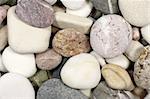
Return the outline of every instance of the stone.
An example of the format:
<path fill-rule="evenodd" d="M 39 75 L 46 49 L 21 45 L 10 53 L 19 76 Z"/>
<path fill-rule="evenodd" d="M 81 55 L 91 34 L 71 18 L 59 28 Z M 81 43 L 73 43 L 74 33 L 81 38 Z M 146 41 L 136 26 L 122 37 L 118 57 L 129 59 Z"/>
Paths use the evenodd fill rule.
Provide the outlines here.
<path fill-rule="evenodd" d="M 143 99 L 147 93 L 146 90 L 142 89 L 144 88 L 137 87 L 131 92 L 137 96 L 141 97 Z"/>
<path fill-rule="evenodd" d="M 7 70 L 2 61 L 2 55 L 0 53 L 0 71 L 3 72 L 7 72 Z"/>
<path fill-rule="evenodd" d="M 146 99 L 150 99 L 150 94 L 148 94 L 143 98 Z"/>
<path fill-rule="evenodd" d="M 141 32 L 142 36 L 144 39 L 145 40 L 150 44 L 150 24 L 141 28 Z"/>
<path fill-rule="evenodd" d="M 149 24 L 150 22 L 150 17 L 149 19 L 150 15 L 150 1 L 148 0 L 137 0 L 139 1 L 135 0 L 119 0 L 119 7 L 122 14 L 125 19 L 130 23 L 135 26 L 142 27 Z"/>
<path fill-rule="evenodd" d="M 78 16 L 72 15 L 62 12 L 56 12 L 55 15 L 55 20 L 53 24 L 54 26 L 62 29 L 69 28 L 73 28 L 81 32 L 81 33 L 88 34 L 89 34 L 89 31 L 93 23 L 93 19 L 92 21 L 91 19 Z"/>
<path fill-rule="evenodd" d="M 112 58 L 117 56 L 120 55 L 125 52 L 125 51 L 128 47 L 131 42 L 132 38 L 132 29 L 130 25 L 130 24 L 127 23 L 121 16 L 113 14 L 114 15 L 105 15 L 99 18 L 94 24 L 91 29 L 90 40 L 91 45 L 94 51 L 98 53 L 100 55 L 105 58 Z"/>
<path fill-rule="evenodd" d="M 57 1 L 58 0 L 44 0 L 51 5 L 54 5 Z"/>
<path fill-rule="evenodd" d="M 90 98 L 91 96 L 91 89 L 85 89 L 81 90 L 83 89 L 79 90 L 86 96 Z"/>
<path fill-rule="evenodd" d="M 66 8 L 62 6 L 55 5 L 54 4 L 53 9 L 55 13 L 58 12 L 64 12 L 65 13 Z"/>
<path fill-rule="evenodd" d="M 1 28 L 0 31 L 0 51 L 2 51 L 7 44 L 8 38 L 8 33 L 7 26 L 5 26 Z"/>
<path fill-rule="evenodd" d="M 30 77 L 35 74 L 36 70 L 37 70 L 36 67 L 34 54 L 20 54 L 15 52 L 9 47 L 5 48 L 5 49 L 2 54 L 2 59 L 3 63 L 8 71 L 13 73 L 17 73 L 22 75 L 26 77 Z"/>
<path fill-rule="evenodd" d="M 94 9 L 93 9 L 90 16 L 92 16 L 92 18 L 97 19 L 102 16 L 102 12 L 98 10 Z"/>
<path fill-rule="evenodd" d="M 82 8 L 75 10 L 73 10 L 68 8 L 66 9 L 66 13 L 79 16 L 84 17 L 88 17 L 90 14 L 92 10 L 93 6 L 91 2 L 87 2 Z"/>
<path fill-rule="evenodd" d="M 102 74 L 105 80 L 109 87 L 113 88 L 114 89 L 124 90 L 128 90 L 130 91 L 134 89 L 134 86 L 132 81 L 127 71 L 121 67 L 117 65 L 111 64 L 106 64 L 102 69 Z"/>
<path fill-rule="evenodd" d="M 15 9 L 16 7 L 14 6 L 10 8 L 7 15 L 7 23 L 8 31 L 8 35 L 9 41 L 8 39 L 9 44 L 13 50 L 14 50 L 19 53 L 39 53 L 44 51 L 48 49 L 50 37 L 51 35 L 51 26 L 46 28 L 38 28 L 31 26 L 27 24 L 26 24 L 19 19 L 15 13 Z M 14 24 L 15 22 L 15 26 Z"/>
<path fill-rule="evenodd" d="M 130 62 L 127 57 L 122 54 L 123 55 L 120 55 L 116 57 L 108 59 L 106 59 L 106 62 L 110 64 L 114 64 L 120 66 L 125 69 L 127 69 L 129 67 L 130 63 Z"/>
<path fill-rule="evenodd" d="M 8 4 L 9 5 L 15 5 L 17 2 L 17 0 L 0 0 L 0 5 Z"/>
<path fill-rule="evenodd" d="M 88 99 L 88 97 L 87 97 L 80 92 L 80 91 L 73 89 L 71 89 L 71 88 L 64 85 L 61 81 L 61 80 L 53 78 L 54 79 L 51 79 L 47 81 L 43 84 L 42 85 L 39 89 L 37 93 L 37 97 L 35 98 L 40 99 Z"/>
<path fill-rule="evenodd" d="M 69 57 L 82 53 L 84 53 L 89 52 L 91 48 L 90 47 L 89 38 L 87 36 L 80 32 L 75 29 L 71 28 L 67 28 L 67 29 L 60 30 L 54 37 L 52 43 L 53 49 L 58 53 L 62 55 L 62 56 Z"/>
<path fill-rule="evenodd" d="M 7 73 L 3 75 L 0 79 L 0 89 L 4 89 L 2 90 L 0 90 L 0 95 L 1 99 L 11 99 L 9 98 L 13 99 L 22 98 L 31 99 L 35 99 L 35 92 L 32 85 L 29 80 L 21 75 L 20 75 L 13 73 Z"/>
<path fill-rule="evenodd" d="M 15 12 L 18 18 L 22 20 L 20 21 L 22 21 L 32 26 L 41 28 L 45 28 L 51 26 L 52 22 L 53 24 L 54 18 L 54 12 L 51 6 L 52 5 L 50 5 L 42 0 L 22 0 L 19 2 L 18 3 L 15 9 Z"/>
<path fill-rule="evenodd" d="M 61 70 L 61 73 L 60 73 L 62 81 L 67 85 L 73 88 L 80 89 L 89 89 L 93 88 L 97 86 L 101 78 L 101 73 L 99 64 L 95 57 L 94 57 L 91 55 L 87 53 L 83 53 L 72 57 L 66 62 Z"/>
<path fill-rule="evenodd" d="M 130 60 L 134 62 L 138 59 L 140 55 L 143 51 L 144 50 L 144 46 L 138 41 L 132 41 L 131 43 L 125 52 L 125 54 Z"/>
<path fill-rule="evenodd" d="M 51 70 L 55 68 L 60 64 L 62 60 L 62 56 L 54 51 L 53 49 L 48 49 L 47 51 L 37 54 L 36 55 L 36 61 L 37 67 L 43 70 Z"/>
<path fill-rule="evenodd" d="M 0 25 L 2 23 L 5 18 L 6 18 L 7 14 L 8 6 L 7 8 L 5 4 L 5 8 L 4 6 L 0 6 Z"/>
<path fill-rule="evenodd" d="M 140 29 L 136 27 L 131 28 L 133 29 L 133 37 L 132 35 L 133 38 L 132 39 L 136 41 L 140 40 L 140 36 L 141 32 L 140 34 Z"/>
<path fill-rule="evenodd" d="M 95 8 L 95 9 L 99 10 L 104 13 L 107 14 L 118 13 L 119 12 L 118 1 L 119 0 L 91 0 Z"/>

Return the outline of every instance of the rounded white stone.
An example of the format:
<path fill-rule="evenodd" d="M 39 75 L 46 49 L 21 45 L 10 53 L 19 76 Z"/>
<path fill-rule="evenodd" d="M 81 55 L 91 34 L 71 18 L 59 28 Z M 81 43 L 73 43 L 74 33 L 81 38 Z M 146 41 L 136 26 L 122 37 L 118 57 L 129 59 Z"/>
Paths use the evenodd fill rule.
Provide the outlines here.
<path fill-rule="evenodd" d="M 7 47 L 2 54 L 2 57 L 3 63 L 8 71 L 13 73 L 17 73 L 22 75 L 26 77 L 30 77 L 35 74 L 36 70 L 37 70 L 36 67 L 34 54 L 20 54 L 15 52 L 9 47 Z"/>
<path fill-rule="evenodd" d="M 67 85 L 73 88 L 82 89 L 90 89 L 96 87 L 99 82 L 101 78 L 101 73 L 99 64 L 97 60 L 91 55 L 87 53 L 84 53 L 77 55 L 70 58 L 65 64 L 62 69 L 60 74 L 61 74 L 62 81 Z"/>
<path fill-rule="evenodd" d="M 119 0 L 119 5 L 121 12 L 126 20 L 130 23 L 135 26 L 137 26 L 141 27 L 146 25 L 150 23 L 150 0 Z"/>
<path fill-rule="evenodd" d="M 5 72 L 7 72 L 7 70 L 4 65 L 2 61 L 2 55 L 0 53 L 0 71 Z"/>
<path fill-rule="evenodd" d="M 6 73 L 8 74 L 4 74 L 0 79 L 0 99 L 35 99 L 35 92 L 32 85 L 28 79 L 20 75 L 12 73 Z"/>
<path fill-rule="evenodd" d="M 54 5 L 57 1 L 58 0 L 44 0 L 51 5 Z"/>
<path fill-rule="evenodd" d="M 150 24 L 146 26 L 141 28 L 141 33 L 143 38 L 150 44 Z"/>
<path fill-rule="evenodd" d="M 88 17 L 90 14 L 92 10 L 93 6 L 91 2 L 87 2 L 82 8 L 76 10 L 68 9 L 67 7 L 66 12 L 66 13 L 79 16 L 84 17 Z"/>

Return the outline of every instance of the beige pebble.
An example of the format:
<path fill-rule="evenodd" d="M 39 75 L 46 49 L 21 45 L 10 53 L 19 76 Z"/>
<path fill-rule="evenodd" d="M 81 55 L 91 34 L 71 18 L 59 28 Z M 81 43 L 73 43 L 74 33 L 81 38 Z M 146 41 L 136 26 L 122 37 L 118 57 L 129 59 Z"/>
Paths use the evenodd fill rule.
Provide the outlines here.
<path fill-rule="evenodd" d="M 5 26 L 1 28 L 0 31 L 0 51 L 2 51 L 7 44 L 8 39 L 8 35 L 7 26 Z"/>
<path fill-rule="evenodd" d="M 53 8 L 55 13 L 56 12 L 64 12 L 65 14 L 65 7 L 62 7 L 54 5 Z"/>
<path fill-rule="evenodd" d="M 143 98 L 146 94 L 146 90 L 142 89 L 144 88 L 136 87 L 137 88 L 133 88 L 135 89 L 131 92 L 137 96 L 141 97 L 143 99 Z"/>
<path fill-rule="evenodd" d="M 90 98 L 91 96 L 91 89 L 81 89 L 80 91 L 85 95 Z"/>
<path fill-rule="evenodd" d="M 140 32 L 139 28 L 135 27 L 133 27 L 133 37 L 132 35 L 133 39 L 133 40 L 138 41 L 140 38 Z"/>

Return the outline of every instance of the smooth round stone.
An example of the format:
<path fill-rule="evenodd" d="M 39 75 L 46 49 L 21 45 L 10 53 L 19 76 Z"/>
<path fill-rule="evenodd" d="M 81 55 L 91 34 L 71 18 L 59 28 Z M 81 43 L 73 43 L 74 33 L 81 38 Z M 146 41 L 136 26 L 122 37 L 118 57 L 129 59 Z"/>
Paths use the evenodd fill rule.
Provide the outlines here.
<path fill-rule="evenodd" d="M 37 99 L 87 99 L 89 98 L 85 96 L 79 91 L 74 89 L 70 89 L 72 88 L 66 86 L 58 79 L 51 79 L 47 81 L 46 81 L 39 89 L 37 93 Z"/>
<path fill-rule="evenodd" d="M 60 0 L 66 8 L 76 10 L 74 9 L 79 9 L 83 7 L 86 3 L 88 1 L 84 0 Z"/>
<path fill-rule="evenodd" d="M 101 75 L 100 66 L 98 62 L 95 57 L 87 53 L 83 53 L 72 57 L 66 62 L 61 70 L 61 73 L 60 74 L 63 82 L 67 85 L 73 88 L 82 89 L 90 89 L 96 87 L 99 82 L 101 78 Z"/>
<path fill-rule="evenodd" d="M 42 0 L 22 0 L 19 2 L 18 3 L 16 7 L 16 10 L 15 11 L 17 16 L 24 22 L 32 26 L 36 27 L 43 28 L 51 26 L 51 25 L 53 22 L 54 18 L 54 14 L 53 14 L 54 12 L 51 6 Z"/>
<path fill-rule="evenodd" d="M 0 31 L 0 51 L 2 51 L 7 44 L 8 38 L 8 33 L 7 26 L 5 26 L 1 28 Z"/>
<path fill-rule="evenodd" d="M 90 47 L 89 38 L 84 34 L 72 28 L 66 28 L 68 29 L 61 30 L 58 32 L 57 33 L 54 37 L 52 43 L 53 48 L 55 51 L 63 56 L 68 57 L 76 55 L 82 53 L 90 51 Z"/>
<path fill-rule="evenodd" d="M 32 85 L 28 79 L 20 75 L 12 73 L 6 73 L 8 74 L 4 74 L 0 79 L 0 89 L 3 89 L 1 90 L 0 91 L 0 95 L 1 99 L 22 99 L 20 98 L 29 99 L 35 99 L 35 92 Z"/>
<path fill-rule="evenodd" d="M 47 51 L 37 54 L 36 55 L 36 61 L 37 67 L 43 70 L 51 70 L 55 68 L 60 64 L 62 60 L 62 56 L 54 51 L 53 49 L 48 49 Z"/>
<path fill-rule="evenodd" d="M 13 73 L 17 73 L 22 75 L 26 77 L 30 77 L 35 74 L 36 70 L 37 70 L 36 67 L 34 54 L 20 54 L 15 52 L 9 47 L 7 47 L 2 54 L 2 59 L 3 63 L 8 71 Z"/>
<path fill-rule="evenodd" d="M 0 53 L 0 71 L 5 72 L 7 72 L 7 70 L 2 61 L 2 55 Z"/>
<path fill-rule="evenodd" d="M 127 23 L 121 16 L 117 15 L 113 14 L 115 15 L 105 15 L 98 19 L 94 24 L 91 29 L 90 40 L 91 45 L 94 51 L 95 51 L 100 55 L 105 58 L 112 58 L 122 54 L 122 52 L 123 54 L 131 42 L 132 38 L 132 28 L 131 28 L 130 24 Z"/>
<path fill-rule="evenodd" d="M 150 24 L 141 28 L 141 32 L 142 36 L 144 39 L 145 40 L 150 44 Z"/>
<path fill-rule="evenodd" d="M 56 0 L 43 0 L 45 1 L 51 5 L 53 5 L 58 1 Z"/>
<path fill-rule="evenodd" d="M 88 17 L 90 14 L 92 10 L 93 6 L 91 2 L 87 2 L 82 8 L 76 10 L 68 9 L 67 7 L 66 12 L 66 13 L 79 16 L 84 17 Z"/>
<path fill-rule="evenodd" d="M 136 26 L 142 27 L 146 25 L 150 24 L 150 17 L 149 19 L 150 15 L 150 6 L 149 8 L 150 4 L 150 1 L 148 0 L 119 0 L 119 7 L 121 11 L 122 14 L 127 21 L 133 25 Z"/>
<path fill-rule="evenodd" d="M 104 13 L 108 14 L 112 13 L 110 14 L 114 13 L 118 13 L 119 12 L 118 1 L 119 0 L 92 0 L 93 6 L 94 4 L 95 9 L 99 10 Z"/>
<path fill-rule="evenodd" d="M 138 41 L 140 38 L 140 33 L 141 35 L 140 30 L 140 29 L 136 27 L 133 27 L 133 37 L 132 35 L 133 38 L 132 39 L 136 41 Z"/>

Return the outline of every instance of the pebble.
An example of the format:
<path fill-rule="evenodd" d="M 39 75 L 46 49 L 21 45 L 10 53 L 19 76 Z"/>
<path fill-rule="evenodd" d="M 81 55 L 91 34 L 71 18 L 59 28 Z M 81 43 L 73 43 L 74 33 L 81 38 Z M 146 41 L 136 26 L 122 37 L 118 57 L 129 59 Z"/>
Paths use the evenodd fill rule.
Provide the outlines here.
<path fill-rule="evenodd" d="M 36 61 L 37 67 L 43 70 L 51 70 L 55 68 L 60 64 L 62 60 L 62 56 L 54 51 L 53 49 L 48 49 L 47 51 L 37 54 L 36 55 Z"/>
<path fill-rule="evenodd" d="M 15 13 L 15 9 L 16 7 L 14 6 L 10 8 L 7 15 L 7 20 L 8 34 L 8 38 L 9 44 L 13 50 L 14 50 L 19 53 L 39 53 L 44 51 L 47 50 L 47 49 L 49 45 L 49 41 L 51 34 L 51 26 L 46 28 L 37 28 L 24 23 L 25 22 L 23 22 L 17 17 Z M 14 24 L 15 22 L 15 26 Z"/>
<path fill-rule="evenodd" d="M 58 1 L 56 0 L 43 0 L 45 1 L 51 5 L 53 5 Z"/>
<path fill-rule="evenodd" d="M 145 89 L 149 89 L 150 87 L 150 80 L 149 75 L 150 77 L 150 71 L 149 73 L 150 69 L 150 61 L 149 63 L 150 59 L 150 46 L 146 46 L 148 47 L 145 47 L 145 49 L 143 53 L 141 54 L 139 58 L 136 62 L 134 66 L 134 71 L 133 76 L 134 74 L 134 80 L 137 86 L 138 86 Z"/>
<path fill-rule="evenodd" d="M 144 99 L 150 99 L 150 94 L 147 94 Z"/>
<path fill-rule="evenodd" d="M 110 64 L 114 64 L 122 67 L 122 68 L 127 69 L 129 67 L 130 63 L 130 62 L 127 57 L 123 55 L 119 55 L 119 56 L 109 59 L 106 59 L 106 62 Z"/>
<path fill-rule="evenodd" d="M 36 70 L 36 66 L 35 61 L 34 54 L 20 54 L 15 52 L 9 47 L 7 47 L 2 54 L 2 59 L 3 63 L 8 71 L 13 73 L 17 73 L 22 75 L 26 77 L 30 77 L 35 74 Z"/>
<path fill-rule="evenodd" d="M 17 0 L 0 0 L 0 5 L 6 4 L 11 5 L 15 5 L 17 2 Z"/>
<path fill-rule="evenodd" d="M 92 10 L 93 6 L 91 2 L 87 2 L 82 8 L 76 10 L 68 9 L 67 7 L 66 12 L 66 13 L 79 16 L 84 17 L 88 17 L 90 14 Z"/>
<path fill-rule="evenodd" d="M 130 23 L 135 26 L 142 27 L 149 24 L 150 22 L 150 17 L 149 19 L 150 15 L 150 6 L 149 8 L 150 4 L 150 1 L 148 0 L 119 0 L 119 7 L 122 14 L 126 20 Z"/>
<path fill-rule="evenodd" d="M 82 33 L 87 34 L 89 34 L 89 31 L 93 23 L 93 19 L 92 21 L 91 19 L 78 16 L 69 14 L 62 12 L 56 12 L 55 15 L 55 20 L 53 24 L 54 26 L 62 29 L 69 28 L 74 28 Z"/>
<path fill-rule="evenodd" d="M 130 24 L 127 23 L 121 16 L 113 14 L 114 15 L 105 15 L 98 19 L 94 24 L 91 29 L 90 39 L 91 45 L 94 51 L 95 51 L 100 55 L 105 58 L 112 58 L 122 54 L 122 52 L 123 54 L 131 42 L 132 38 L 132 28 L 131 28 Z"/>
<path fill-rule="evenodd" d="M 52 22 L 53 24 L 54 18 L 54 14 L 53 14 L 54 12 L 52 8 L 52 7 L 42 0 L 22 0 L 19 2 L 18 3 L 16 7 L 15 12 L 19 19 L 22 19 L 20 20 L 32 26 L 36 27 L 43 28 L 51 26 Z"/>
<path fill-rule="evenodd" d="M 60 6 L 54 5 L 53 7 L 54 13 L 59 12 L 64 12 L 65 14 L 66 8 L 62 6 Z"/>
<path fill-rule="evenodd" d="M 7 44 L 8 38 L 8 33 L 7 26 L 5 26 L 1 28 L 0 31 L 0 51 L 2 51 Z"/>
<path fill-rule="evenodd" d="M 140 29 L 136 27 L 131 28 L 133 29 L 133 37 L 132 35 L 133 38 L 132 39 L 136 41 L 140 40 L 140 36 L 141 32 L 140 34 Z"/>
<path fill-rule="evenodd" d="M 54 79 L 56 78 L 52 79 L 51 79 L 45 82 L 39 89 L 37 93 L 37 99 L 88 99 L 88 97 L 87 97 L 80 92 L 80 91 L 74 89 L 70 89 L 72 88 L 66 86 L 58 79 Z"/>
<path fill-rule="evenodd" d="M 94 9 L 93 9 L 90 16 L 91 16 L 95 19 L 97 19 L 101 17 L 102 16 L 102 12 L 98 10 Z"/>
<path fill-rule="evenodd" d="M 91 96 L 91 89 L 81 89 L 80 91 L 86 96 L 90 98 Z"/>
<path fill-rule="evenodd" d="M 75 29 L 71 28 L 67 28 L 67 29 L 60 30 L 54 37 L 52 43 L 53 49 L 58 53 L 62 55 L 62 56 L 69 57 L 82 53 L 89 52 L 91 48 L 90 47 L 89 38 L 87 36 L 80 32 Z"/>
<path fill-rule="evenodd" d="M 137 96 L 141 97 L 143 99 L 146 94 L 146 90 L 142 89 L 144 88 L 137 87 L 131 92 Z"/>
<path fill-rule="evenodd" d="M 132 41 L 131 43 L 125 52 L 125 54 L 130 60 L 134 62 L 138 59 L 140 55 L 143 51 L 144 47 L 139 41 Z"/>
<path fill-rule="evenodd" d="M 0 6 L 0 25 L 6 17 L 7 15 L 7 11 L 9 7 L 6 7 L 6 4 L 4 8 L 4 6 Z"/>
<path fill-rule="evenodd" d="M 141 32 L 142 36 L 144 39 L 145 40 L 150 44 L 150 24 L 141 28 Z"/>
<path fill-rule="evenodd" d="M 97 60 L 91 55 L 87 53 L 84 53 L 77 55 L 70 58 L 64 65 L 62 69 L 60 74 L 61 76 L 62 81 L 67 85 L 73 88 L 80 89 L 89 89 L 93 88 L 97 86 L 101 78 L 101 73 L 99 64 Z"/>
<path fill-rule="evenodd" d="M 2 61 L 2 55 L 0 53 L 0 71 L 3 72 L 7 72 L 7 70 Z"/>
<path fill-rule="evenodd" d="M 102 69 L 102 74 L 109 87 L 114 88 L 112 89 L 116 89 L 123 90 L 123 89 L 128 90 L 130 91 L 134 89 L 134 86 L 132 81 L 127 71 L 121 67 L 117 65 L 111 64 L 106 64 Z"/>
<path fill-rule="evenodd" d="M 92 0 L 93 6 L 94 4 L 95 9 L 99 10 L 104 13 L 107 14 L 118 13 L 119 12 L 118 1 L 119 0 Z"/>
<path fill-rule="evenodd" d="M 27 99 L 35 99 L 35 92 L 32 85 L 28 79 L 20 75 L 12 73 L 7 73 L 3 75 L 0 79 L 0 89 L 3 89 L 1 90 L 0 91 L 0 95 L 1 99 L 24 99 L 22 98 Z"/>

